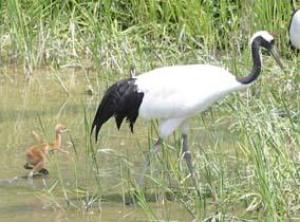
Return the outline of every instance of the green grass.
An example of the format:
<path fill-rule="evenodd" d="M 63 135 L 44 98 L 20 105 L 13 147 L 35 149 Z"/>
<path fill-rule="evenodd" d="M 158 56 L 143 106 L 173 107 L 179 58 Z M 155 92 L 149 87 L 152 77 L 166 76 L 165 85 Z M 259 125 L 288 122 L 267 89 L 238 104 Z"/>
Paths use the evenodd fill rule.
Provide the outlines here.
<path fill-rule="evenodd" d="M 2 152 L 10 154 L 3 164 L 4 168 L 10 164 L 21 165 L 24 156 L 12 154 L 17 150 L 22 152 L 29 143 L 28 132 L 34 128 L 49 140 L 53 135 L 53 125 L 58 121 L 64 121 L 72 130 L 66 140 L 72 142 L 70 149 L 74 151 L 69 161 L 60 156 L 51 157 L 49 165 L 54 175 L 47 185 L 35 192 L 49 208 L 65 209 L 74 208 L 82 212 L 91 211 L 99 213 L 106 203 L 115 202 L 121 205 L 133 199 L 142 210 L 144 220 L 159 221 L 181 220 L 167 204 L 179 205 L 182 213 L 190 220 L 208 221 L 214 219 L 220 221 L 297 221 L 299 217 L 299 153 L 300 137 L 299 58 L 292 54 L 288 46 L 287 29 L 292 7 L 289 1 L 261 0 L 243 2 L 228 0 L 216 1 L 158 0 L 101 1 L 31 1 L 9 0 L 0 3 L 0 51 L 1 95 L 5 95 L 1 102 L 0 127 Z M 125 126 L 117 133 L 112 121 L 102 130 L 99 143 L 95 144 L 89 133 L 94 111 L 105 88 L 118 79 L 129 76 L 129 67 L 134 64 L 138 73 L 165 65 L 195 63 L 209 63 L 225 66 L 238 75 L 247 73 L 251 64 L 248 46 L 249 37 L 256 31 L 264 29 L 276 34 L 276 42 L 287 70 L 283 73 L 269 56 L 264 55 L 264 68 L 260 80 L 247 91 L 232 95 L 206 112 L 192 119 L 191 146 L 195 168 L 199 180 L 200 200 L 197 196 L 180 151 L 181 143 L 180 135 L 175 134 L 164 143 L 164 149 L 157 158 L 152 158 L 150 170 L 146 173 L 146 189 L 138 189 L 136 182 L 142 167 L 143 152 L 152 146 L 157 136 L 157 123 L 138 122 L 136 132 L 132 137 Z M 95 90 L 95 97 L 89 98 L 80 94 L 89 87 Z M 154 203 L 159 203 L 160 212 Z M 14 101 L 9 95 L 16 95 Z M 23 78 L 31 79 L 24 83 Z M 13 173 L 20 172 L 15 168 Z"/>

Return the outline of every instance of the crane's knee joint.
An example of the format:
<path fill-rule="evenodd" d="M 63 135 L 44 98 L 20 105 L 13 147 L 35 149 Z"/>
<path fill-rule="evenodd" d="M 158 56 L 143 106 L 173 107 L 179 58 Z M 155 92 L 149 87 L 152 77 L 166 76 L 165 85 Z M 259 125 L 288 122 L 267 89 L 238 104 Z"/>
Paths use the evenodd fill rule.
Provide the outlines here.
<path fill-rule="evenodd" d="M 187 159 L 191 159 L 191 152 L 189 151 L 185 151 L 184 154 L 184 158 Z"/>

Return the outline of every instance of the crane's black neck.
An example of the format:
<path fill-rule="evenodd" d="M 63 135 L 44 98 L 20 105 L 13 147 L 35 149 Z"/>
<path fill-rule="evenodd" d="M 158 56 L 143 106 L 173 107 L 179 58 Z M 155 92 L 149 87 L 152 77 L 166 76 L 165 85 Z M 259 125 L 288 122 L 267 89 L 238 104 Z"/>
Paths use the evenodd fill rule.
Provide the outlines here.
<path fill-rule="evenodd" d="M 255 38 L 251 45 L 251 49 L 253 64 L 250 74 L 244 77 L 237 78 L 237 82 L 238 81 L 243 84 L 246 85 L 251 83 L 257 79 L 261 72 L 261 58 L 259 53 L 259 49 L 261 45 L 261 43 L 260 38 Z"/>

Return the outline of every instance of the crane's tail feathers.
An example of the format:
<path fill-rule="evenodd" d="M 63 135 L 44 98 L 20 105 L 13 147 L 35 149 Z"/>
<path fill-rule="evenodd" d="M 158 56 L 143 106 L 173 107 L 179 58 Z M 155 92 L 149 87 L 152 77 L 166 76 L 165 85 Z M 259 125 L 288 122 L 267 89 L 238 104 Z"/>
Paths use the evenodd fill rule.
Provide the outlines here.
<path fill-rule="evenodd" d="M 120 128 L 125 117 L 127 122 L 129 122 L 131 132 L 133 132 L 133 127 L 138 115 L 139 108 L 142 102 L 145 93 L 139 92 L 135 83 L 136 78 L 131 78 L 129 79 L 121 80 L 112 85 L 106 92 L 98 108 L 92 124 L 91 133 L 92 134 L 95 128 L 95 139 L 97 142 L 99 132 L 103 124 L 114 115 L 116 123 L 118 129 Z"/>

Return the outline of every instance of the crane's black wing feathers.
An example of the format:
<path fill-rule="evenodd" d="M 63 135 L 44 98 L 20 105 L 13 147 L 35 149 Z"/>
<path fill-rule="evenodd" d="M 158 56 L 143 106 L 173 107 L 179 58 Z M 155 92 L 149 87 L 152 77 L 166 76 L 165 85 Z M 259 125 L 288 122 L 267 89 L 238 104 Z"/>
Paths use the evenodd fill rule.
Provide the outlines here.
<path fill-rule="evenodd" d="M 107 90 L 98 108 L 92 124 L 91 134 L 96 127 L 95 136 L 97 142 L 98 134 L 102 126 L 107 120 L 113 116 L 115 117 L 116 124 L 118 129 L 120 128 L 125 117 L 127 122 L 129 122 L 131 132 L 133 132 L 133 127 L 136 120 L 138 116 L 139 108 L 142 102 L 144 96 L 144 92 L 138 92 L 137 86 L 135 84 L 136 78 L 128 78 L 130 79 L 121 80 L 117 82 L 107 89 Z"/>

